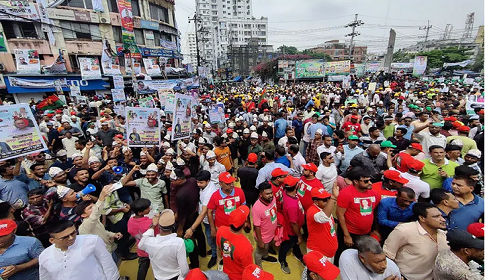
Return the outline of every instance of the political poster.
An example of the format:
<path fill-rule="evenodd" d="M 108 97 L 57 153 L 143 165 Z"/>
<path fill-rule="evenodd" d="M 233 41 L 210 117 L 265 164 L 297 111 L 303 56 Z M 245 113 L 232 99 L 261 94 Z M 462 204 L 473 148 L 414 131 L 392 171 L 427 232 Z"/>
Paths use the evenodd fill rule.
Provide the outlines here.
<path fill-rule="evenodd" d="M 5 160 L 41 151 L 47 150 L 47 146 L 43 139 L 36 121 L 28 104 L 17 104 L 15 105 L 3 105 L 0 109 L 0 160 Z"/>
<path fill-rule="evenodd" d="M 114 76 L 112 77 L 113 79 L 113 84 L 115 89 L 124 89 L 124 81 L 123 76 Z"/>
<path fill-rule="evenodd" d="M 132 70 L 136 75 L 141 73 L 141 62 L 139 58 L 131 58 L 131 61 L 128 56 L 125 56 L 125 70 L 126 74 L 132 75 Z"/>
<path fill-rule="evenodd" d="M 150 97 L 140 98 L 138 101 L 140 107 L 150 108 L 154 108 L 155 106 L 155 102 L 153 98 L 154 97 L 148 96 Z"/>
<path fill-rule="evenodd" d="M 132 9 L 131 0 L 118 0 L 117 3 L 121 21 L 122 33 L 123 48 L 128 50 L 132 53 L 140 53 L 140 52 L 135 41 L 134 32 L 133 28 L 134 26 Z"/>
<path fill-rule="evenodd" d="M 41 19 L 35 6 L 33 2 L 29 2 L 28 0 L 14 0 L 10 1 L 2 0 L 0 2 L 0 11 L 3 11 L 0 14 L 0 20 L 17 21 L 23 21 L 27 22 L 32 21 L 38 21 Z"/>
<path fill-rule="evenodd" d="M 375 82 L 371 82 L 373 83 L 369 83 L 368 87 L 368 91 L 369 90 L 373 92 L 376 90 L 377 83 Z"/>
<path fill-rule="evenodd" d="M 325 75 L 329 76 L 344 75 L 349 75 L 350 73 L 350 60 L 346 60 L 344 61 L 334 61 L 325 63 Z"/>
<path fill-rule="evenodd" d="M 143 58 L 143 61 L 145 68 L 146 73 L 151 76 L 154 75 L 161 75 L 160 67 L 157 63 L 156 59 L 154 58 Z"/>
<path fill-rule="evenodd" d="M 351 85 L 350 80 L 350 76 L 345 76 L 343 77 L 342 86 L 345 90 L 346 89 L 350 88 Z"/>
<path fill-rule="evenodd" d="M 172 141 L 173 141 L 190 137 L 191 127 L 192 105 L 193 99 L 192 101 L 192 96 L 181 94 L 176 94 L 175 99 L 175 105 L 176 103 L 175 110 L 173 115 L 172 130 Z"/>
<path fill-rule="evenodd" d="M 133 147 L 146 147 L 160 144 L 160 112 L 158 108 L 126 107 L 126 124 L 128 139 L 128 146 Z"/>
<path fill-rule="evenodd" d="M 225 111 L 224 104 L 220 102 L 219 102 L 216 104 L 212 105 L 211 109 L 209 111 L 209 119 L 211 123 L 219 123 L 224 121 L 225 119 Z"/>
<path fill-rule="evenodd" d="M 73 86 L 75 85 L 71 86 L 70 87 L 70 96 L 73 97 L 78 98 L 81 94 L 80 87 L 78 86 Z"/>
<path fill-rule="evenodd" d="M 197 89 L 191 89 L 189 92 L 189 94 L 192 98 L 192 118 L 197 118 L 197 109 L 196 111 L 198 104 L 199 106 L 199 90 Z"/>
<path fill-rule="evenodd" d="M 466 110 L 468 115 L 474 115 L 476 114 L 474 110 L 475 108 L 479 108 L 484 109 L 485 105 L 484 101 L 485 101 L 484 97 L 485 96 L 479 95 L 470 94 L 466 96 Z"/>
<path fill-rule="evenodd" d="M 409 69 L 413 68 L 414 64 L 412 63 L 391 63 L 391 69 Z"/>
<path fill-rule="evenodd" d="M 121 75 L 120 67 L 119 62 L 119 58 L 114 56 L 102 62 L 103 71 L 104 75 L 108 76 L 112 76 Z"/>
<path fill-rule="evenodd" d="M 83 80 L 86 80 L 101 79 L 101 74 L 99 60 L 97 57 L 79 57 L 79 63 L 81 71 L 81 76 Z"/>
<path fill-rule="evenodd" d="M 165 105 L 165 110 L 164 108 L 165 113 L 171 114 L 174 113 L 175 109 L 175 101 L 176 97 L 175 93 L 171 92 L 170 92 L 166 94 Z"/>
<path fill-rule="evenodd" d="M 321 59 L 312 59 L 308 60 L 304 60 L 296 61 L 295 68 L 296 69 L 295 73 L 295 77 L 298 78 L 321 78 L 325 76 L 325 60 Z M 282 66 L 284 66 L 283 63 L 282 61 Z"/>
<path fill-rule="evenodd" d="M 125 116 L 126 114 L 126 109 L 125 105 L 114 105 L 113 107 L 113 111 L 118 115 Z"/>
<path fill-rule="evenodd" d="M 143 94 L 156 93 L 160 90 L 163 90 L 172 89 L 177 86 L 181 87 L 180 86 L 181 84 L 180 80 L 141 80 L 137 81 L 137 90 L 139 94 Z"/>
<path fill-rule="evenodd" d="M 114 102 L 126 101 L 125 92 L 124 94 L 124 89 L 111 89 L 111 91 L 112 97 Z"/>
<path fill-rule="evenodd" d="M 366 67 L 365 72 L 370 73 L 376 73 L 378 71 L 381 66 L 381 62 L 377 61 L 370 61 L 366 63 Z"/>
<path fill-rule="evenodd" d="M 416 56 L 414 62 L 413 70 L 413 74 L 414 76 L 418 76 L 423 75 L 426 69 L 427 65 L 427 57 L 425 56 Z"/>
<path fill-rule="evenodd" d="M 40 61 L 39 56 L 37 50 L 29 49 L 15 49 L 14 52 L 17 68 L 17 74 L 40 74 Z"/>

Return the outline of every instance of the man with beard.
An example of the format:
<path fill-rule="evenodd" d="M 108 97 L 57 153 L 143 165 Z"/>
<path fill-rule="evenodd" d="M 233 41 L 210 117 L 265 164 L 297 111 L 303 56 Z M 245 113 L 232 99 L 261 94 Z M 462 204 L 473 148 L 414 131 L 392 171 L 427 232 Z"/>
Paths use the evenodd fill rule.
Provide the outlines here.
<path fill-rule="evenodd" d="M 133 173 L 139 170 L 139 166 L 134 166 L 132 170 L 121 180 L 121 184 L 125 187 L 136 187 L 140 188 L 141 194 L 141 198 L 145 198 L 150 200 L 152 209 L 159 212 L 163 210 L 168 208 L 168 193 L 166 185 L 164 181 L 158 178 L 158 167 L 153 163 L 148 166 L 146 174 L 144 178 L 140 178 L 135 180 L 131 180 Z"/>
<path fill-rule="evenodd" d="M 448 231 L 447 235 L 447 239 L 449 243 L 450 249 L 444 250 L 438 253 L 433 270 L 434 279 L 460 279 L 479 280 L 483 279 L 483 275 L 470 269 L 469 263 L 473 261 L 477 263 L 483 263 L 484 257 L 484 242 L 466 231 L 457 229 Z"/>
<path fill-rule="evenodd" d="M 251 212 L 252 212 L 255 239 L 257 246 L 254 256 L 255 262 L 258 266 L 262 267 L 262 261 L 274 263 L 278 260 L 277 259 L 268 255 L 270 247 L 274 237 L 277 226 L 277 216 L 276 201 L 273 195 L 272 186 L 267 182 L 263 182 L 258 186 L 259 192 L 259 199 L 255 202 Z"/>
<path fill-rule="evenodd" d="M 479 194 L 483 194 L 483 173 L 481 168 L 479 164 L 482 154 L 480 150 L 476 149 L 472 149 L 467 152 L 467 153 L 464 158 L 465 161 L 464 164 L 465 165 L 472 168 L 478 172 L 479 173 L 477 177 L 478 177 L 477 184 L 474 189 L 474 192 L 479 195 Z"/>
<path fill-rule="evenodd" d="M 428 149 L 432 146 L 436 146 L 436 145 L 440 146 L 444 148 L 446 145 L 447 139 L 444 135 L 440 134 L 442 123 L 428 123 L 427 125 L 419 126 L 414 128 L 413 133 L 414 137 L 418 139 L 423 148 L 423 151 L 429 158 L 431 151 Z M 426 128 L 429 128 L 429 132 L 427 131 L 422 131 Z"/>
<path fill-rule="evenodd" d="M 27 184 L 29 189 L 29 190 L 38 189 L 40 188 L 45 189 L 45 186 L 50 177 L 47 173 L 44 165 L 39 163 L 34 163 L 34 164 L 30 166 L 30 171 L 31 171 L 29 175 L 26 175 L 22 173 L 14 178 L 21 181 Z"/>
<path fill-rule="evenodd" d="M 51 228 L 49 232 L 52 245 L 42 252 L 39 257 L 39 273 L 40 279 L 47 279 L 58 280 L 69 279 L 73 280 L 86 279 L 95 279 L 118 280 L 120 276 L 115 263 L 108 252 L 102 239 L 94 235 L 83 235 L 77 236 L 77 230 L 71 221 L 62 221 Z M 66 258 L 66 255 L 71 257 Z"/>
<path fill-rule="evenodd" d="M 257 128 L 257 133 L 262 136 L 263 132 L 266 132 L 268 139 L 271 140 L 273 139 L 274 132 L 273 131 L 273 127 L 272 127 L 268 125 L 269 119 L 267 116 L 265 116 L 261 119 L 263 120 L 263 124 Z"/>
<path fill-rule="evenodd" d="M 90 150 L 93 146 L 93 142 L 92 144 L 91 142 L 86 145 L 87 149 L 85 151 L 84 155 L 82 155 L 78 153 L 73 154 L 72 157 L 73 166 L 68 172 L 68 178 L 72 181 L 78 169 L 85 168 L 89 168 L 88 159 L 89 161 L 89 154 Z"/>
<path fill-rule="evenodd" d="M 297 188 L 297 193 L 300 202 L 305 212 L 305 213 L 312 204 L 312 198 L 311 194 L 313 189 L 319 189 L 325 187 L 320 180 L 316 178 L 315 174 L 316 174 L 318 169 L 316 165 L 312 163 L 302 165 L 303 171 L 303 175 L 298 183 Z"/>
<path fill-rule="evenodd" d="M 92 184 L 96 187 L 95 191 L 87 195 L 88 196 L 92 199 L 96 200 L 97 196 L 98 197 L 101 190 L 101 186 L 95 181 L 91 179 L 89 173 L 88 169 L 79 169 L 75 174 L 74 178 L 72 182 L 76 182 L 71 184 L 68 187 L 72 189 L 76 192 L 82 191 L 88 184 Z"/>
<path fill-rule="evenodd" d="M 445 230 L 446 230 L 446 223 L 441 213 L 435 205 L 423 202 L 417 202 L 413 208 L 413 212 L 418 221 L 397 225 L 386 240 L 383 248 L 386 256 L 397 264 L 401 273 L 406 279 L 413 280 L 419 280 L 432 279 L 432 272 L 437 255 L 440 251 L 448 249 Z"/>

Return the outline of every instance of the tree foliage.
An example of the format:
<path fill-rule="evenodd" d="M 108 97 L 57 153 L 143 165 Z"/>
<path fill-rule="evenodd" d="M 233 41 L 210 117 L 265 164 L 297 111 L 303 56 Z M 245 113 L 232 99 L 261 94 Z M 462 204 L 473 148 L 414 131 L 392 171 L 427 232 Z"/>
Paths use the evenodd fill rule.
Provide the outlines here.
<path fill-rule="evenodd" d="M 283 45 L 277 48 L 277 49 L 279 53 L 288 54 L 292 55 L 293 54 L 298 54 L 299 52 L 297 48 L 293 46 L 289 46 Z"/>

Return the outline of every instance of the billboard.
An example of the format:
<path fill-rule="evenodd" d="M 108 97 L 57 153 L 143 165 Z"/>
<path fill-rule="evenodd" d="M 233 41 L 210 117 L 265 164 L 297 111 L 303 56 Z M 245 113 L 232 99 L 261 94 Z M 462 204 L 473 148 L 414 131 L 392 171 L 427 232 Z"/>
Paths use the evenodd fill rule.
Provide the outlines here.
<path fill-rule="evenodd" d="M 325 61 L 322 59 L 312 59 L 308 60 L 301 60 L 296 62 L 295 67 L 295 77 L 298 78 L 323 78 L 325 74 Z M 350 63 L 349 65 L 349 70 L 350 68 Z"/>
<path fill-rule="evenodd" d="M 413 75 L 417 76 L 418 75 L 423 75 L 426 69 L 427 65 L 427 57 L 425 56 L 416 56 L 414 61 L 413 74 Z"/>
<path fill-rule="evenodd" d="M 325 75 L 329 76 L 344 75 L 349 75 L 350 73 L 350 60 L 345 60 L 343 61 L 334 61 L 325 63 Z"/>

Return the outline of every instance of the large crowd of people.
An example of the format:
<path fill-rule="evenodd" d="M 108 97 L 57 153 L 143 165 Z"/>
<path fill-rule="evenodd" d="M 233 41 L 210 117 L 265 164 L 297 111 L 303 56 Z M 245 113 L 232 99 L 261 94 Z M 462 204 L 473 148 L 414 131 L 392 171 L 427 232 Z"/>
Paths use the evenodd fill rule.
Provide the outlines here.
<path fill-rule="evenodd" d="M 264 263 L 278 263 L 286 279 L 341 280 L 371 279 L 394 280 L 483 279 L 484 242 L 483 157 L 484 111 L 482 106 L 466 104 L 470 96 L 477 100 L 483 99 L 483 85 L 453 81 L 421 80 L 409 76 L 393 74 L 352 79 L 348 89 L 339 82 L 299 82 L 279 85 L 253 84 L 221 84 L 203 89 L 189 138 L 171 142 L 172 123 L 161 107 L 161 144 L 137 149 L 128 146 L 125 116 L 115 113 L 115 104 L 107 97 L 90 96 L 88 104 L 71 102 L 60 109 L 41 111 L 31 104 L 48 150 L 0 162 L 0 279 L 19 280 L 74 280 L 83 279 L 120 280 L 119 265 L 124 260 L 138 260 L 137 280 L 145 280 L 150 268 L 156 280 L 190 279 L 275 279 Z M 209 112 L 214 104 L 223 104 L 225 114 L 220 122 L 210 121 Z M 291 270 L 287 258 L 291 255 L 296 259 L 301 271 Z M 138 106 L 137 99 L 131 98 L 124 106 Z M 199 258 L 210 258 L 207 266 L 199 263 Z"/>

